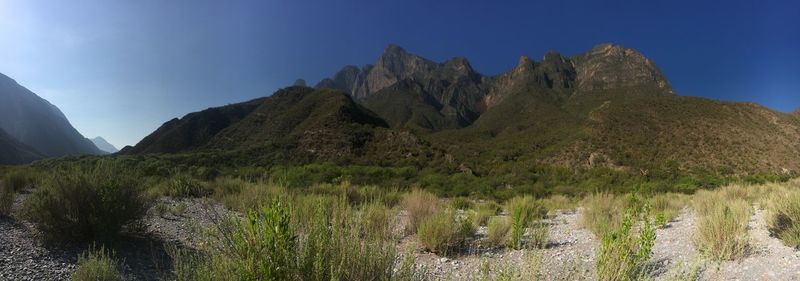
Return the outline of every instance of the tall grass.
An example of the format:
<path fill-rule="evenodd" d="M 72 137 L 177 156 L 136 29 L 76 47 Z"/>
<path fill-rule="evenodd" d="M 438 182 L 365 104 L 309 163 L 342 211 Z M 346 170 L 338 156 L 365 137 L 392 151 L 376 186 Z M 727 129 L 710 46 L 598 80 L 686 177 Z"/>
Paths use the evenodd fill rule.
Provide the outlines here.
<path fill-rule="evenodd" d="M 543 217 L 547 212 L 532 196 L 526 196 L 522 197 L 515 197 L 509 200 L 506 204 L 506 212 L 510 215 L 511 231 L 508 242 L 510 247 L 517 249 L 522 247 L 523 238 L 529 225 L 534 221 Z"/>
<path fill-rule="evenodd" d="M 490 218 L 487 227 L 487 240 L 491 246 L 497 247 L 499 246 L 503 246 L 507 243 L 508 239 L 508 235 L 511 228 L 511 225 L 507 217 L 496 217 L 498 216 Z"/>
<path fill-rule="evenodd" d="M 649 199 L 652 209 L 652 213 L 656 218 L 655 224 L 660 227 L 664 226 L 668 223 L 674 221 L 680 214 L 683 209 L 688 203 L 689 195 L 674 193 L 664 193 L 660 194 L 656 194 Z"/>
<path fill-rule="evenodd" d="M 15 193 L 14 189 L 9 185 L 5 184 L 4 182 L 0 182 L 0 217 L 5 216 L 9 216 L 12 211 L 14 201 Z"/>
<path fill-rule="evenodd" d="M 652 249 L 655 244 L 656 235 L 654 226 L 650 218 L 650 208 L 648 203 L 644 203 L 642 209 L 637 205 L 629 205 L 618 228 L 604 235 L 596 263 L 597 275 L 599 280 L 609 281 L 638 280 L 643 274 L 643 270 L 652 253 Z"/>
<path fill-rule="evenodd" d="M 486 202 L 482 203 L 476 205 L 475 211 L 475 215 L 474 220 L 476 226 L 485 226 L 490 220 L 493 216 L 497 215 L 498 211 L 502 208 L 494 202 Z"/>
<path fill-rule="evenodd" d="M 15 168 L 5 174 L 0 181 L 15 191 L 23 190 L 22 189 L 34 187 L 39 180 L 42 175 L 37 171 L 31 168 Z"/>
<path fill-rule="evenodd" d="M 774 192 L 770 197 L 766 205 L 767 210 L 766 215 L 766 220 L 768 228 L 771 234 L 782 240 L 785 245 L 796 248 L 800 247 L 800 190 L 795 188 L 789 189 L 783 188 Z"/>
<path fill-rule="evenodd" d="M 700 214 L 695 234 L 694 241 L 698 250 L 713 259 L 719 261 L 732 260 L 736 260 L 744 256 L 748 243 L 748 235 L 747 228 L 751 213 L 751 205 L 744 200 L 738 199 L 716 200 L 716 204 L 708 203 L 717 196 L 712 196 L 700 200 L 703 210 Z"/>
<path fill-rule="evenodd" d="M 100 280 L 105 281 L 119 281 L 126 280 L 120 270 L 120 265 L 114 258 L 114 254 L 103 247 L 99 249 L 92 248 L 78 257 L 78 263 L 76 268 L 71 277 L 71 280 L 76 281 L 96 281 Z"/>
<path fill-rule="evenodd" d="M 437 196 L 431 193 L 417 189 L 415 189 L 404 196 L 400 206 L 407 212 L 408 217 L 408 221 L 405 228 L 407 234 L 416 233 L 419 226 L 426 218 L 436 213 L 439 209 L 439 201 Z"/>
<path fill-rule="evenodd" d="M 454 249 L 464 244 L 468 238 L 472 236 L 475 230 L 473 223 L 469 220 L 459 216 L 455 210 L 450 209 L 446 209 L 428 217 L 421 223 L 417 230 L 417 236 L 422 245 L 429 251 L 443 255 L 448 255 Z"/>
<path fill-rule="evenodd" d="M 622 199 L 610 193 L 594 193 L 589 195 L 582 201 L 583 209 L 580 221 L 583 226 L 591 231 L 598 237 L 602 237 L 607 233 L 619 228 L 623 215 L 625 202 Z"/>

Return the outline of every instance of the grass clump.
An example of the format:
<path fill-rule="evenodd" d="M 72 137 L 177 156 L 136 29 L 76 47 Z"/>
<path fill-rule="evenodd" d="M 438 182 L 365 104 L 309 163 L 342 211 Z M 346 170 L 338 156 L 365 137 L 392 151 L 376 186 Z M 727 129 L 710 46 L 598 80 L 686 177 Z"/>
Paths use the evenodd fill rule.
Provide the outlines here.
<path fill-rule="evenodd" d="M 489 219 L 487 227 L 487 240 L 489 244 L 496 247 L 505 245 L 508 240 L 508 235 L 511 228 L 511 225 L 507 217 L 500 217 L 496 216 Z"/>
<path fill-rule="evenodd" d="M 268 182 L 261 182 L 253 183 L 239 179 L 229 178 L 220 178 L 211 183 L 212 188 L 214 191 L 214 196 L 224 204 L 227 208 L 245 213 L 250 210 L 258 210 L 265 204 L 269 204 L 273 199 L 286 195 L 285 188 L 279 185 Z"/>
<path fill-rule="evenodd" d="M 767 205 L 767 225 L 771 234 L 782 240 L 785 245 L 796 248 L 800 247 L 800 190 L 795 189 L 789 190 L 776 191 L 770 198 Z"/>
<path fill-rule="evenodd" d="M 652 211 L 655 217 L 655 224 L 659 227 L 664 227 L 668 223 L 674 221 L 680 214 L 683 208 L 687 205 L 688 197 L 687 195 L 674 193 L 665 193 L 652 196 L 649 201 L 651 205 Z"/>
<path fill-rule="evenodd" d="M 0 182 L 0 217 L 4 216 L 8 216 L 11 214 L 13 206 L 15 193 L 14 189 L 9 185 L 5 184 L 4 182 Z"/>
<path fill-rule="evenodd" d="M 594 193 L 589 195 L 584 199 L 582 204 L 584 208 L 581 218 L 581 224 L 586 228 L 593 232 L 596 236 L 601 237 L 615 229 L 619 228 L 624 211 L 623 209 L 624 203 L 622 199 L 610 193 Z"/>
<path fill-rule="evenodd" d="M 523 197 L 515 197 L 509 200 L 506 204 L 506 212 L 510 215 L 511 231 L 508 242 L 510 247 L 517 249 L 522 248 L 522 241 L 526 231 L 531 222 L 545 216 L 547 211 L 531 196 L 525 196 Z"/>
<path fill-rule="evenodd" d="M 711 258 L 718 261 L 736 260 L 744 256 L 748 243 L 748 238 L 747 227 L 751 211 L 751 207 L 749 203 L 741 199 L 731 199 L 733 200 L 719 201 L 714 206 L 706 206 L 698 221 L 694 242 L 699 250 Z"/>
<path fill-rule="evenodd" d="M 31 168 L 15 168 L 5 174 L 0 181 L 6 186 L 10 187 L 12 190 L 17 191 L 27 188 L 34 187 L 40 178 L 40 174 Z"/>
<path fill-rule="evenodd" d="M 655 226 L 650 220 L 650 205 L 644 202 L 643 207 L 633 204 L 626 209 L 624 217 L 617 228 L 612 230 L 604 235 L 596 264 L 597 275 L 599 280 L 614 281 L 621 280 L 639 280 L 643 273 L 644 267 L 651 256 L 656 237 Z"/>
<path fill-rule="evenodd" d="M 183 173 L 177 173 L 167 180 L 165 195 L 173 197 L 196 197 L 194 198 L 210 195 L 213 191 L 207 184 L 192 177 L 191 175 Z"/>
<path fill-rule="evenodd" d="M 408 222 L 405 229 L 407 233 L 415 233 L 422 222 L 428 217 L 438 212 L 439 201 L 437 196 L 431 193 L 417 189 L 415 189 L 405 195 L 401 203 L 401 207 L 408 213 Z"/>
<path fill-rule="evenodd" d="M 475 230 L 473 223 L 469 220 L 464 218 L 460 218 L 454 210 L 449 209 L 437 213 L 426 218 L 420 225 L 417 231 L 418 239 L 426 249 L 432 252 L 444 255 L 448 255 L 452 250 L 459 246 L 464 244 L 469 237 L 473 235 Z"/>
<path fill-rule="evenodd" d="M 23 204 L 22 212 L 23 216 L 36 225 L 46 238 L 73 240 L 102 239 L 110 238 L 119 233 L 122 227 L 141 218 L 146 212 L 149 207 L 149 203 L 143 194 L 143 190 L 135 177 L 119 173 L 113 165 L 106 165 L 101 161 L 96 166 L 54 171 L 29 197 Z"/>
<path fill-rule="evenodd" d="M 500 206 L 493 202 L 482 203 L 477 205 L 475 209 L 475 213 L 474 220 L 476 226 L 486 226 L 487 224 L 493 216 L 497 215 L 498 211 L 501 209 Z"/>
<path fill-rule="evenodd" d="M 467 210 L 472 209 L 474 205 L 472 201 L 465 197 L 455 197 L 450 200 L 450 204 L 453 209 L 458 210 Z"/>
<path fill-rule="evenodd" d="M 78 257 L 78 264 L 76 269 L 72 275 L 71 280 L 76 281 L 119 281 L 126 280 L 120 271 L 118 262 L 114 259 L 114 255 L 111 251 L 107 251 L 103 246 L 98 250 L 90 249 Z"/>

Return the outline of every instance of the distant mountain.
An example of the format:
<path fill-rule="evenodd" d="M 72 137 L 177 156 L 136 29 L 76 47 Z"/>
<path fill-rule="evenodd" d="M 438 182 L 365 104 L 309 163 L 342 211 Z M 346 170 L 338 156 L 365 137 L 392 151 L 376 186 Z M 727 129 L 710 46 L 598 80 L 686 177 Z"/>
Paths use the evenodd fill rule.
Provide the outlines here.
<path fill-rule="evenodd" d="M 387 164 L 400 163 L 406 159 L 423 162 L 429 150 L 424 142 L 409 133 L 390 130 L 384 120 L 355 102 L 345 93 L 333 90 L 317 90 L 306 87 L 290 87 L 278 91 L 269 97 L 188 114 L 182 118 L 168 122 L 134 146 L 123 149 L 120 153 L 125 154 L 217 151 L 237 151 L 249 158 L 269 164 L 284 163 L 307 163 L 315 161 L 360 161 L 365 158 L 379 159 Z M 412 156 L 424 156 L 419 159 Z"/>
<path fill-rule="evenodd" d="M 45 157 L 56 157 L 68 155 L 91 154 L 101 154 L 100 150 L 89 140 L 83 137 L 70 123 L 61 111 L 53 105 L 17 83 L 12 79 L 0 73 L 0 127 L 9 135 L 39 152 Z"/>
<path fill-rule="evenodd" d="M 118 149 L 108 142 L 103 138 L 99 136 L 92 139 L 91 140 L 95 145 L 96 147 L 102 151 L 109 153 L 114 153 L 118 152 Z"/>
<path fill-rule="evenodd" d="M 25 164 L 40 159 L 44 158 L 44 156 L 37 152 L 32 148 L 23 143 L 18 141 L 1 129 L 0 130 L 0 165 L 10 165 Z"/>

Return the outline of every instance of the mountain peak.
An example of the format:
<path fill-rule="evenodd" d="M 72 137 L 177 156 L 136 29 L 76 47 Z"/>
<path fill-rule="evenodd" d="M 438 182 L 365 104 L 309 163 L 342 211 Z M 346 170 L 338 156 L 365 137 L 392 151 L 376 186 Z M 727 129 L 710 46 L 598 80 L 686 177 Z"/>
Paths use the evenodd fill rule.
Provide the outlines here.
<path fill-rule="evenodd" d="M 583 90 L 602 90 L 616 88 L 645 87 L 657 89 L 663 93 L 673 94 L 671 87 L 665 77 L 652 61 L 636 50 L 613 44 L 606 43 L 595 46 L 588 52 L 582 55 L 577 56 L 572 60 L 575 62 L 579 88 Z"/>
<path fill-rule="evenodd" d="M 517 66 L 514 68 L 513 72 L 516 73 L 520 73 L 527 72 L 533 70 L 535 66 L 535 62 L 532 60 L 527 56 L 524 55 L 519 58 Z"/>
<path fill-rule="evenodd" d="M 115 153 L 119 150 L 117 148 L 108 142 L 102 137 L 98 136 L 90 140 L 101 150 L 108 153 Z"/>
<path fill-rule="evenodd" d="M 406 55 L 407 53 L 404 48 L 392 43 L 391 43 L 387 45 L 382 54 L 382 56 L 389 55 Z"/>

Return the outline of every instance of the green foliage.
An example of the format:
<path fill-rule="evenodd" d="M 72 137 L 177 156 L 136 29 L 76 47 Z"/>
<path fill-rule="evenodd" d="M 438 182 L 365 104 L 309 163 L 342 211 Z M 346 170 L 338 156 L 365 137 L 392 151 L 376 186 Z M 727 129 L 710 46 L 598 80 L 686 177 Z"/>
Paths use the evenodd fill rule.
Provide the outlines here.
<path fill-rule="evenodd" d="M 615 229 L 618 229 L 623 215 L 623 200 L 616 196 L 609 193 L 594 193 L 589 195 L 583 200 L 583 204 L 584 209 L 581 218 L 581 224 L 588 229 L 593 232 L 596 236 L 601 237 Z"/>
<path fill-rule="evenodd" d="M 187 174 L 177 173 L 168 180 L 166 186 L 165 195 L 173 197 L 203 197 L 211 194 L 212 190 L 204 183 Z"/>
<path fill-rule="evenodd" d="M 457 197 L 450 199 L 451 208 L 458 210 L 467 210 L 472 209 L 474 205 L 472 201 L 467 198 L 463 197 Z"/>
<path fill-rule="evenodd" d="M 99 249 L 90 249 L 82 254 L 78 258 L 78 263 L 76 268 L 72 275 L 71 280 L 76 281 L 119 281 L 126 280 L 120 270 L 120 264 L 115 260 L 113 252 L 106 250 L 103 246 Z"/>
<path fill-rule="evenodd" d="M 650 220 L 650 204 L 645 202 L 641 208 L 637 205 L 629 206 L 626 210 L 624 218 L 618 228 L 604 235 L 602 240 L 602 244 L 596 262 L 597 275 L 599 280 L 609 281 L 624 280 L 638 280 L 646 263 L 651 257 L 656 238 L 655 227 Z"/>
<path fill-rule="evenodd" d="M 82 167 L 52 171 L 51 176 L 45 179 L 23 204 L 22 213 L 28 220 L 34 223 L 46 238 L 73 240 L 112 238 L 127 224 L 139 219 L 145 214 L 150 204 L 145 198 L 138 179 L 120 170 L 111 163 L 100 162 L 94 167 Z"/>
<path fill-rule="evenodd" d="M 25 188 L 30 188 L 35 186 L 41 176 L 39 172 L 31 168 L 15 168 L 5 174 L 0 181 L 1 182 L 15 191 L 19 191 Z"/>
<path fill-rule="evenodd" d="M 453 250 L 465 243 L 467 239 L 473 235 L 475 230 L 473 224 L 470 220 L 464 218 L 460 218 L 455 210 L 448 209 L 436 213 L 424 219 L 421 223 L 417 231 L 417 235 L 419 240 L 426 249 L 432 252 L 447 255 Z"/>
<path fill-rule="evenodd" d="M 478 204 L 475 213 L 474 221 L 477 226 L 482 226 L 486 225 L 491 218 L 496 215 L 501 208 L 494 202 L 487 202 Z"/>
<path fill-rule="evenodd" d="M 405 195 L 401 203 L 401 207 L 408 213 L 408 222 L 405 228 L 406 233 L 413 233 L 417 232 L 417 229 L 423 221 L 437 212 L 439 208 L 439 198 L 428 192 L 417 189 L 415 189 Z"/>

